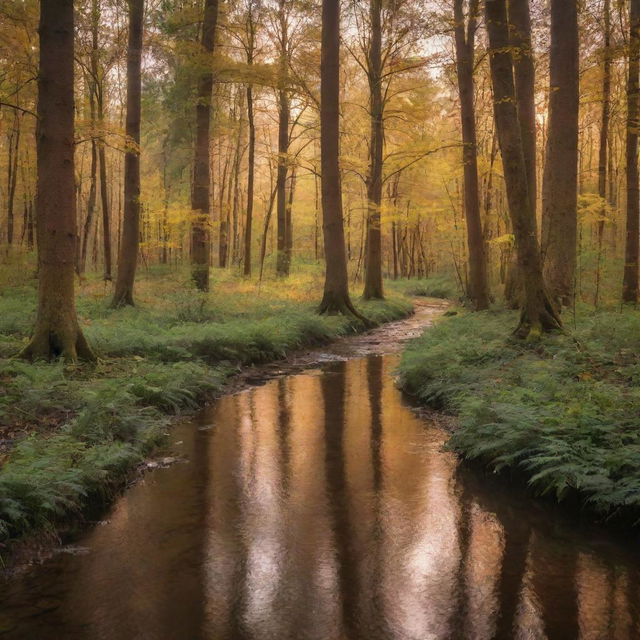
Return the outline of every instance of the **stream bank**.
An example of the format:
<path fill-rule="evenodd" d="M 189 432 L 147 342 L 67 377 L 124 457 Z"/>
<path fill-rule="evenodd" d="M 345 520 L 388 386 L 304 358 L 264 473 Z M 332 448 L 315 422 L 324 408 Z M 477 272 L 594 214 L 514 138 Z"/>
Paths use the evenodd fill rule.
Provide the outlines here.
<path fill-rule="evenodd" d="M 383 331 L 315 351 L 314 365 L 301 371 L 272 370 L 221 398 L 171 431 L 171 452 L 181 462 L 153 470 L 118 499 L 97 525 L 69 545 L 62 546 L 44 563 L 0 586 L 0 632 L 9 640 L 46 637 L 51 640 L 175 639 L 332 640 L 340 636 L 356 640 L 479 638 L 637 638 L 640 631 L 640 556 L 634 541 L 625 542 L 594 526 L 578 523 L 459 464 L 458 458 L 443 448 L 450 434 L 436 423 L 417 416 L 394 385 L 399 356 Z M 388 332 L 411 333 L 406 322 L 388 326 Z"/>
<path fill-rule="evenodd" d="M 310 303 L 272 296 L 268 302 L 236 293 L 199 307 L 179 307 L 172 317 L 167 308 L 149 307 L 111 312 L 85 330 L 95 344 L 101 344 L 102 360 L 95 366 L 68 366 L 63 363 L 28 363 L 8 358 L 0 361 L 0 437 L 5 449 L 0 448 L 0 556 L 6 569 L 41 559 L 61 539 L 75 532 L 93 505 L 104 506 L 135 477 L 149 456 L 163 448 L 175 416 L 195 411 L 225 390 L 225 386 L 242 367 L 270 361 L 364 330 L 363 326 L 345 317 L 319 317 Z M 413 310 L 407 298 L 392 297 L 388 300 L 360 305 L 363 312 L 377 325 L 405 317 Z"/>

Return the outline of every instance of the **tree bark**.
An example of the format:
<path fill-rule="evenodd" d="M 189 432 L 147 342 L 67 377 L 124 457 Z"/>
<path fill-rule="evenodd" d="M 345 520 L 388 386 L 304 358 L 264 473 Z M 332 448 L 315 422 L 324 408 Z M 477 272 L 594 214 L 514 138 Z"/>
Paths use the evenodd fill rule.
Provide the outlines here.
<path fill-rule="evenodd" d="M 340 0 L 323 0 L 322 6 L 321 59 L 321 98 L 320 117 L 321 131 L 320 135 L 321 151 L 321 197 L 326 268 L 323 298 L 319 307 L 319 313 L 330 314 L 339 313 L 360 315 L 353 306 L 349 294 L 342 202 L 341 181 L 339 162 L 339 128 L 340 112 L 339 108 L 340 56 Z"/>
<path fill-rule="evenodd" d="M 87 203 L 87 213 L 83 229 L 80 257 L 78 264 L 78 273 L 83 274 L 86 268 L 86 260 L 90 234 L 92 229 L 97 197 L 97 180 L 98 164 L 96 134 L 97 121 L 96 116 L 96 103 L 98 76 L 98 41 L 99 15 L 99 5 L 97 0 L 93 0 L 91 14 L 91 37 L 90 72 L 87 84 L 88 86 L 90 118 L 92 135 L 91 144 L 90 188 Z"/>
<path fill-rule="evenodd" d="M 287 192 L 286 188 L 288 171 L 289 134 L 290 118 L 290 110 L 289 97 L 287 85 L 288 81 L 288 51 L 289 47 L 287 18 L 285 11 L 285 0 L 279 0 L 280 46 L 280 59 L 278 99 L 279 107 L 278 138 L 277 193 L 276 211 L 277 227 L 277 246 L 276 275 L 283 277 L 289 275 L 290 267 L 287 260 L 286 249 L 287 227 L 286 229 Z"/>
<path fill-rule="evenodd" d="M 512 44 L 515 49 L 514 64 L 514 76 L 518 113 L 527 173 L 528 187 L 532 210 L 536 212 L 537 190 L 536 163 L 536 125 L 535 102 L 535 71 L 531 38 L 531 25 L 529 0 L 509 0 L 509 19 L 511 31 L 510 35 Z"/>
<path fill-rule="evenodd" d="M 640 219 L 640 213 L 638 167 L 638 128 L 640 124 L 640 107 L 639 103 L 640 87 L 640 0 L 630 0 L 630 13 L 629 22 L 630 26 L 627 95 L 626 152 L 626 178 L 627 200 L 625 258 L 623 280 L 623 302 L 636 304 L 638 300 L 638 278 Z"/>
<path fill-rule="evenodd" d="M 537 236 L 535 213 L 532 209 L 528 186 L 527 170 L 516 101 L 512 59 L 507 18 L 506 0 L 486 0 L 485 11 L 490 50 L 490 66 L 493 94 L 495 124 L 502 156 L 509 211 L 517 247 L 518 264 L 523 280 L 523 298 L 520 322 L 515 334 L 521 337 L 535 337 L 541 333 L 559 328 L 561 323 L 546 293 L 543 280 L 541 259 Z"/>
<path fill-rule="evenodd" d="M 249 133 L 248 163 L 247 182 L 247 204 L 244 234 L 244 259 L 243 270 L 244 276 L 249 277 L 251 274 L 251 266 L 252 250 L 251 252 L 254 197 L 255 167 L 255 151 L 256 135 L 253 106 L 253 88 L 250 83 L 247 87 L 247 109 Z"/>
<path fill-rule="evenodd" d="M 469 281 L 468 294 L 476 310 L 488 309 L 489 303 L 489 293 L 487 275 L 486 254 L 481 221 L 478 176 L 476 126 L 474 99 L 474 82 L 473 75 L 474 67 L 475 33 L 477 26 L 478 0 L 469 0 L 466 30 L 463 8 L 463 0 L 455 0 L 454 6 L 456 60 L 457 77 L 460 101 L 463 148 L 465 214 L 469 260 Z M 394 247 L 394 278 L 397 277 L 397 262 L 394 231 L 393 243 Z"/>
<path fill-rule="evenodd" d="M 21 131 L 20 122 L 20 116 L 16 110 L 14 117 L 14 124 L 12 132 L 8 140 L 8 163 L 7 167 L 8 171 L 7 190 L 7 243 L 10 247 L 13 243 L 15 223 L 15 216 L 14 211 L 17 180 L 19 150 L 20 136 Z"/>
<path fill-rule="evenodd" d="M 140 137 L 141 103 L 141 65 L 144 0 L 129 0 L 129 29 L 127 59 L 127 86 L 126 131 L 129 147 L 125 156 L 124 183 L 124 208 L 117 278 L 112 307 L 134 305 L 133 293 L 139 246 L 140 224 Z"/>
<path fill-rule="evenodd" d="M 514 58 L 514 75 L 518 113 L 525 156 L 530 197 L 534 214 L 537 209 L 536 143 L 535 96 L 535 71 L 531 37 L 531 25 L 529 0 L 510 0 L 508 10 L 510 26 L 510 36 Z M 518 268 L 517 259 L 515 253 L 508 266 L 504 290 L 505 299 L 509 307 L 515 309 L 520 307 L 523 284 Z"/>
<path fill-rule="evenodd" d="M 77 243 L 77 231 L 74 162 L 74 21 L 73 0 L 41 0 L 39 29 L 40 43 L 40 62 L 38 78 L 37 175 L 37 204 L 38 272 L 39 276 L 37 317 L 33 336 L 21 355 L 29 359 L 49 359 L 61 357 L 68 361 L 80 359 L 91 360 L 96 359 L 82 333 L 76 316 L 74 284 Z"/>
<path fill-rule="evenodd" d="M 364 299 L 383 299 L 381 215 L 383 167 L 384 127 L 384 107 L 382 93 L 382 26 L 381 22 L 382 0 L 370 0 L 370 40 L 368 56 L 368 76 L 370 92 L 370 158 L 367 185 L 368 212 L 367 219 L 367 241 L 366 246 Z"/>
<path fill-rule="evenodd" d="M 218 0 L 205 0 L 201 42 L 204 69 L 201 73 L 198 81 L 196 113 L 196 127 L 193 172 L 193 184 L 191 200 L 192 217 L 191 230 L 191 273 L 194 284 L 201 291 L 209 291 L 210 247 L 210 140 L 211 105 L 213 85 L 212 54 L 214 49 L 218 16 Z"/>
<path fill-rule="evenodd" d="M 594 305 L 598 307 L 601 278 L 601 264 L 603 249 L 603 240 L 607 208 L 607 181 L 609 134 L 609 128 L 611 112 L 611 31 L 610 0 L 604 0 L 603 15 L 604 22 L 602 60 L 602 100 L 601 123 L 599 135 L 598 172 L 598 194 L 602 204 L 600 216 L 597 227 L 598 252 L 596 280 L 594 299 Z"/>
<path fill-rule="evenodd" d="M 577 249 L 577 195 L 579 84 L 578 0 L 551 0 L 551 13 L 550 85 L 548 130 L 543 182 L 542 244 L 545 278 L 550 294 L 559 306 L 570 304 L 573 297 Z"/>

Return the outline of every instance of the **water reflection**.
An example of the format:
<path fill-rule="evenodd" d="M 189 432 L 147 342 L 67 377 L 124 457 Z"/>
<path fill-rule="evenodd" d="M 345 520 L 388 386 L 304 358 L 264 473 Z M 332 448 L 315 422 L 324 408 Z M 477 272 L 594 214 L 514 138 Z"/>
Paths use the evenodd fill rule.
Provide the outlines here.
<path fill-rule="evenodd" d="M 631 639 L 640 637 L 638 613 L 640 580 L 638 554 L 596 531 L 582 529 L 529 501 L 457 467 L 455 458 L 441 449 L 447 435 L 417 419 L 404 405 L 392 382 L 395 355 L 333 363 L 324 370 L 281 379 L 222 400 L 202 415 L 200 423 L 182 426 L 174 435 L 189 462 L 155 472 L 116 504 L 106 525 L 97 527 L 78 543 L 88 549 L 87 555 L 59 555 L 44 566 L 4 586 L 0 608 L 0 638 L 31 638 L 271 640 L 392 640 L 523 638 Z"/>

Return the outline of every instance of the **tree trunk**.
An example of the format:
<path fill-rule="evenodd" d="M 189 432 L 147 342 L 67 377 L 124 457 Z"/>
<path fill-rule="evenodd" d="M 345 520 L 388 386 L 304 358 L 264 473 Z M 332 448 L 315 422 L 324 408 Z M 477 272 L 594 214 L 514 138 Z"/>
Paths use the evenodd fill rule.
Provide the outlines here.
<path fill-rule="evenodd" d="M 321 149 L 321 197 L 323 220 L 323 228 L 326 268 L 323 298 L 319 307 L 319 312 L 328 314 L 337 313 L 360 315 L 353 307 L 349 293 L 342 204 L 341 179 L 339 164 L 339 124 L 340 112 L 339 108 L 340 58 L 340 0 L 323 0 L 322 6 L 321 59 L 321 96 L 320 119 L 321 131 L 320 135 Z"/>
<path fill-rule="evenodd" d="M 364 299 L 383 299 L 381 215 L 384 131 L 382 85 L 382 26 L 381 22 L 382 0 L 370 0 L 370 40 L 368 56 L 368 76 L 370 92 L 370 159 L 367 186 L 368 213 L 367 220 L 367 242 L 366 246 Z"/>
<path fill-rule="evenodd" d="M 527 170 L 516 102 L 514 79 L 505 0 L 486 0 L 485 11 L 490 47 L 490 66 L 493 94 L 495 124 L 502 156 L 509 210 L 517 248 L 518 264 L 523 280 L 523 300 L 520 323 L 515 333 L 522 337 L 534 337 L 544 331 L 549 331 L 560 327 L 561 323 L 546 294 L 543 281 L 541 259 L 537 236 L 535 213 L 532 209 L 528 186 Z"/>
<path fill-rule="evenodd" d="M 531 38 L 531 25 L 529 0 L 510 0 L 509 5 L 510 38 L 514 57 L 514 72 L 517 106 L 526 165 L 529 191 L 533 211 L 536 212 L 537 202 L 536 149 L 535 90 L 535 71 Z M 517 258 L 514 254 L 508 267 L 504 291 L 505 299 L 509 307 L 515 309 L 520 307 L 523 285 L 518 268 Z"/>
<path fill-rule="evenodd" d="M 246 277 L 251 276 L 251 252 L 252 234 L 254 195 L 255 167 L 255 151 L 256 135 L 253 106 L 253 89 L 252 85 L 248 85 L 246 90 L 247 94 L 247 109 L 249 132 L 248 166 L 247 179 L 247 204 L 244 237 L 244 257 L 243 272 Z"/>
<path fill-rule="evenodd" d="M 483 237 L 479 193 L 477 157 L 476 126 L 474 100 L 474 82 L 473 78 L 476 24 L 479 0 L 470 0 L 466 30 L 463 9 L 463 0 L 455 0 L 454 9 L 457 76 L 460 100 L 463 147 L 464 185 L 464 195 L 470 280 L 468 294 L 476 310 L 488 309 L 489 297 L 485 244 Z M 397 263 L 394 232 L 394 278 L 397 277 Z"/>
<path fill-rule="evenodd" d="M 90 233 L 92 228 L 96 204 L 97 161 L 97 147 L 95 139 L 91 139 L 91 146 L 90 186 L 87 202 L 87 213 L 83 229 L 80 256 L 78 262 L 78 274 L 84 273 L 86 266 L 86 259 Z"/>
<path fill-rule="evenodd" d="M 289 267 L 286 256 L 286 238 L 287 234 L 286 225 L 287 194 L 286 188 L 288 169 L 290 110 L 289 97 L 287 89 L 288 65 L 288 29 L 285 11 L 285 0 L 279 0 L 280 44 L 280 61 L 278 98 L 279 106 L 278 141 L 277 188 L 276 217 L 277 221 L 277 246 L 276 275 L 281 276 L 289 276 Z"/>
<path fill-rule="evenodd" d="M 13 129 L 8 141 L 8 173 L 7 196 L 7 243 L 10 247 L 13 243 L 15 223 L 15 216 L 14 211 L 17 180 L 18 161 L 20 136 L 20 117 L 17 110 L 14 115 L 14 124 Z"/>
<path fill-rule="evenodd" d="M 511 31 L 510 36 L 514 50 L 514 75 L 518 115 L 527 172 L 528 187 L 532 211 L 536 211 L 537 180 L 536 175 L 536 125 L 535 102 L 535 72 L 531 38 L 531 24 L 529 4 L 529 0 L 509 0 L 509 18 Z"/>
<path fill-rule="evenodd" d="M 623 302 L 636 304 L 638 300 L 638 278 L 640 215 L 638 172 L 638 131 L 640 111 L 639 107 L 640 85 L 640 0 L 630 0 L 630 13 L 629 22 L 630 26 L 627 98 L 626 151 L 626 174 L 627 204 L 625 258 L 623 281 Z"/>
<path fill-rule="evenodd" d="M 285 258 L 288 272 L 292 264 L 293 242 L 293 227 L 292 216 L 297 177 L 296 172 L 296 166 L 294 165 L 291 171 L 289 182 L 288 199 L 286 211 L 286 225 L 285 248 Z"/>
<path fill-rule="evenodd" d="M 94 360 L 94 356 L 83 335 L 76 316 L 74 284 L 77 243 L 76 236 L 77 231 L 74 162 L 74 13 L 72 0 L 41 0 L 39 29 L 40 43 L 40 64 L 38 78 L 37 179 L 37 206 L 38 268 L 39 277 L 37 318 L 33 337 L 20 355 L 29 359 L 50 359 L 60 357 L 71 362 L 79 359 Z"/>
<path fill-rule="evenodd" d="M 125 156 L 124 183 L 124 207 L 121 242 L 115 291 L 111 306 L 116 307 L 134 304 L 133 293 L 139 246 L 140 224 L 140 146 L 141 94 L 141 65 L 144 0 L 129 0 L 129 29 L 127 59 L 127 84 L 126 133 L 129 147 Z"/>
<path fill-rule="evenodd" d="M 551 0 L 550 86 L 548 130 L 543 183 L 542 244 L 545 279 L 551 296 L 560 305 L 569 305 L 573 297 L 577 246 L 577 197 L 579 74 L 578 0 Z"/>
<path fill-rule="evenodd" d="M 194 284 L 201 291 L 209 291 L 210 249 L 210 139 L 211 104 L 213 85 L 213 74 L 211 66 L 211 59 L 214 48 L 218 15 L 218 0 L 205 0 L 201 40 L 204 69 L 201 73 L 198 81 L 196 115 L 196 127 L 193 172 L 193 184 L 191 200 L 192 217 L 191 232 L 191 273 Z"/>
<path fill-rule="evenodd" d="M 607 179 L 609 132 L 609 126 L 611 111 L 611 35 L 610 0 L 604 0 L 603 15 L 604 25 L 602 59 L 602 102 L 601 123 L 599 136 L 598 173 L 598 194 L 602 204 L 600 216 L 597 227 L 597 236 L 598 248 L 596 280 L 594 299 L 594 305 L 598 307 L 601 277 L 601 264 L 603 248 L 603 240 L 607 208 Z"/>
<path fill-rule="evenodd" d="M 100 181 L 101 207 L 102 211 L 103 237 L 104 265 L 104 281 L 112 281 L 112 261 L 110 212 L 108 192 L 108 187 L 106 163 L 106 156 L 104 143 L 101 141 L 98 146 L 98 154 Z"/>

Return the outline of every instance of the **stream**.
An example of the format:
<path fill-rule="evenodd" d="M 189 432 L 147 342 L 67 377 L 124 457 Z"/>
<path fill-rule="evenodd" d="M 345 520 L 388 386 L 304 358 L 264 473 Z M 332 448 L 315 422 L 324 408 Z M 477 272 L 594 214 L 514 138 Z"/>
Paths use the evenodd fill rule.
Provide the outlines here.
<path fill-rule="evenodd" d="M 421 331 L 442 308 L 424 305 L 414 317 L 301 358 L 301 370 L 272 367 L 274 378 L 224 396 L 193 419 L 179 424 L 170 432 L 178 463 L 151 471 L 117 500 L 103 519 L 70 546 L 61 547 L 50 559 L 0 585 L 0 638 L 44 640 L 413 640 L 516 638 L 640 639 L 640 554 L 636 533 L 625 538 L 596 526 L 463 466 L 443 448 L 448 434 L 434 422 L 415 413 L 393 383 L 400 343 Z"/>

